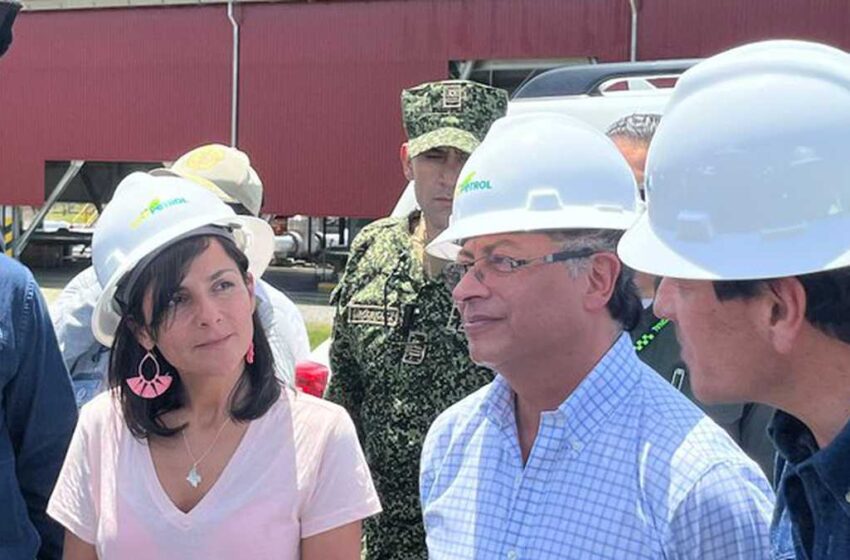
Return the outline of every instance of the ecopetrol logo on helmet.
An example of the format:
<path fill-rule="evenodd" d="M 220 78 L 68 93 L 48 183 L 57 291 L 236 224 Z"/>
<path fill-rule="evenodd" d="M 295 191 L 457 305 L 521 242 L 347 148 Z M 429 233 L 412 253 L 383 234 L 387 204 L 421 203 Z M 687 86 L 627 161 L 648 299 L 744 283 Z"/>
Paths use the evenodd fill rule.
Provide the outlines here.
<path fill-rule="evenodd" d="M 455 196 L 469 192 L 474 191 L 492 190 L 492 186 L 489 180 L 473 180 L 476 174 L 475 170 L 466 176 L 457 186 L 455 193 Z"/>
<path fill-rule="evenodd" d="M 626 230 L 637 217 L 637 191 L 633 173 L 615 145 L 600 131 L 581 121 L 559 114 L 542 112 L 510 116 L 496 121 L 481 144 L 470 156 L 459 175 L 463 179 L 457 184 L 448 227 L 426 247 L 428 253 L 443 259 L 454 260 L 464 242 L 472 238 L 503 233 L 551 230 L 602 229 Z"/>
<path fill-rule="evenodd" d="M 137 218 L 132 221 L 130 225 L 131 229 L 136 229 L 146 220 L 155 214 L 160 212 L 168 208 L 189 203 L 184 197 L 178 197 L 167 200 L 163 202 L 158 198 L 153 199 L 139 215 Z"/>

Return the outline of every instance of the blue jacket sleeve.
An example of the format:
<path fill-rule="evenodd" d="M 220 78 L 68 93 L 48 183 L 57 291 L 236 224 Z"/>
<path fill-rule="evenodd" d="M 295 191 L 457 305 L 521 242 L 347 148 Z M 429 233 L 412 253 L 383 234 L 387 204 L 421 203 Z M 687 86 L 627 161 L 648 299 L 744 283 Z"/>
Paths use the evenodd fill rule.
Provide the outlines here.
<path fill-rule="evenodd" d="M 63 532 L 61 527 L 46 515 L 46 506 L 62 465 L 76 423 L 77 413 L 71 382 L 58 347 L 53 328 L 43 300 L 34 279 L 27 274 L 28 278 L 21 293 L 22 304 L 13 311 L 15 356 L 17 361 L 11 377 L 4 388 L 5 419 L 15 456 L 15 470 L 21 494 L 25 502 L 30 520 L 41 537 L 40 559 L 61 559 Z"/>

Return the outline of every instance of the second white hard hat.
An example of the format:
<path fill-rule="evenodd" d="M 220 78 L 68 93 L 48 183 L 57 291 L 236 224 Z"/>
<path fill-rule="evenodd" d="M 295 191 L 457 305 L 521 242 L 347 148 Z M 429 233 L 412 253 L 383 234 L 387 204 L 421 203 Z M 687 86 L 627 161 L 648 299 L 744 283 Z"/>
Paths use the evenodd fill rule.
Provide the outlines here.
<path fill-rule="evenodd" d="M 601 132 L 574 118 L 552 113 L 534 113 L 506 117 L 496 121 L 483 142 L 472 154 L 461 171 L 454 195 L 453 210 L 448 228 L 427 247 L 429 253 L 445 259 L 454 259 L 464 239 L 499 233 L 579 229 L 606 229 L 625 230 L 636 220 L 638 195 L 634 177 L 625 160 L 611 140 Z"/>
<path fill-rule="evenodd" d="M 254 217 L 259 215 L 263 200 L 263 185 L 257 173 L 251 165 L 249 157 L 239 149 L 219 144 L 209 144 L 195 148 L 184 154 L 169 167 L 151 171 L 151 175 L 175 175 L 192 180 L 211 190 L 225 202 L 242 204 Z"/>
<path fill-rule="evenodd" d="M 246 216 L 239 216 L 213 193 L 192 181 L 175 177 L 158 177 L 143 173 L 133 173 L 122 180 L 98 221 L 92 240 L 92 260 L 98 280 L 103 289 L 92 315 L 92 329 L 96 339 L 106 346 L 111 346 L 115 332 L 121 319 L 121 311 L 115 299 L 116 291 L 122 279 L 144 259 L 203 226 L 217 225 L 231 229 L 237 245 L 248 257 L 250 273 L 259 280 L 269 263 L 273 252 L 274 239 L 271 227 L 262 219 Z"/>
<path fill-rule="evenodd" d="M 850 266 L 850 55 L 833 47 L 800 41 L 767 41 L 735 48 L 705 60 L 686 72 L 679 80 L 649 151 L 647 165 L 647 212 L 621 240 L 618 253 L 628 266 L 656 275 L 687 279 L 728 280 L 763 279 L 797 275 Z"/>

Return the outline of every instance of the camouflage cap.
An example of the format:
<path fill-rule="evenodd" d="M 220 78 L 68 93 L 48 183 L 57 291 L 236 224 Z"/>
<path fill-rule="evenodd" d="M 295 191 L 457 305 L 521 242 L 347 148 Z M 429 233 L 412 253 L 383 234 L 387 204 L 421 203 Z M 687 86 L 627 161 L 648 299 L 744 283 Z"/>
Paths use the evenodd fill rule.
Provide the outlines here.
<path fill-rule="evenodd" d="M 465 80 L 449 80 L 427 83 L 402 91 L 401 98 L 403 123 L 408 136 L 408 153 L 411 158 L 435 147 L 447 146 L 471 153 L 483 139 L 492 123 L 506 114 L 508 98 L 504 90 Z"/>

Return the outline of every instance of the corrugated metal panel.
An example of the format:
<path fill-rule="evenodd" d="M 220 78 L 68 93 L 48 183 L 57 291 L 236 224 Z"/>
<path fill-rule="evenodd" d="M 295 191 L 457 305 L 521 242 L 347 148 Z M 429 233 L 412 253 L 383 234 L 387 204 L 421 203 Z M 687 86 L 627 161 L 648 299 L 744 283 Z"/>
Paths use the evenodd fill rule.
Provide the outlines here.
<path fill-rule="evenodd" d="M 592 56 L 608 61 L 627 56 L 628 5 L 615 0 L 590 2 L 582 0 L 477 0 L 455 1 L 409 0 L 390 2 L 354 2 L 301 5 L 243 5 L 243 24 L 240 145 L 251 154 L 267 185 L 266 208 L 285 214 L 380 216 L 390 211 L 405 181 L 398 160 L 399 145 L 404 139 L 398 98 L 402 88 L 428 80 L 444 78 L 452 59 L 534 58 Z"/>
<path fill-rule="evenodd" d="M 524 58 L 595 56 L 607 61 L 621 58 L 626 54 L 628 14 L 625 2 L 611 0 L 398 0 L 375 2 L 327 2 L 303 4 L 240 4 L 237 8 L 242 24 L 240 123 L 240 147 L 249 152 L 267 185 L 266 210 L 289 214 L 377 216 L 388 211 L 404 182 L 396 154 L 403 138 L 398 100 L 401 87 L 446 76 L 449 59 Z M 0 203 L 39 205 L 43 200 L 42 181 L 44 160 L 146 161 L 173 158 L 189 147 L 205 141 L 227 141 L 229 134 L 231 31 L 223 6 L 202 6 L 25 13 L 18 24 L 14 50 L 3 62 L 3 87 L 0 91 Z"/>
<path fill-rule="evenodd" d="M 846 50 L 850 48 L 850 2 L 843 0 L 744 1 L 740 0 L 654 0 L 641 2 L 638 55 L 639 59 L 646 60 L 708 56 L 737 45 L 758 40 L 781 38 L 805 39 L 828 43 Z"/>
<path fill-rule="evenodd" d="M 22 3 L 27 11 L 45 11 L 68 10 L 114 8 L 153 6 L 157 7 L 181 5 L 220 4 L 227 3 L 229 0 L 24 0 Z M 274 2 L 285 2 L 312 1 L 310 0 L 234 0 L 238 2 L 259 2 L 263 1 Z"/>
<path fill-rule="evenodd" d="M 209 7 L 24 13 L 15 26 L 15 41 L 9 54 L 1 61 L 2 83 L 0 102 L 0 204 L 42 204 L 45 160 L 158 161 L 173 158 L 188 147 L 209 140 L 229 140 L 231 30 L 223 7 Z"/>

